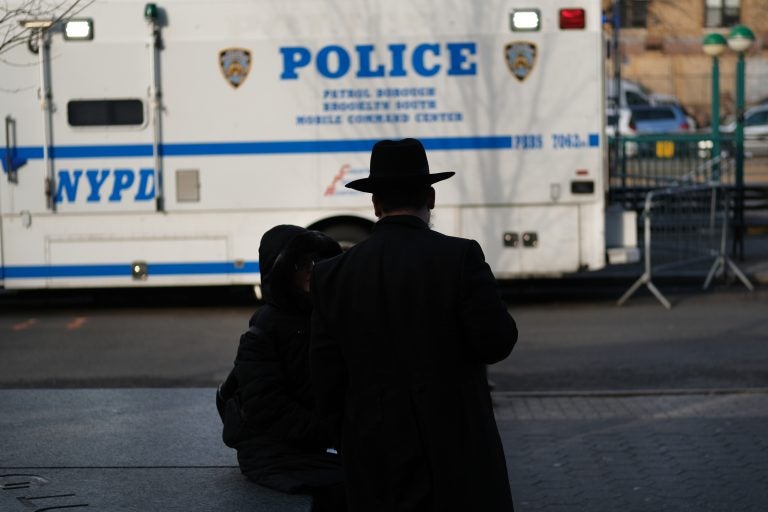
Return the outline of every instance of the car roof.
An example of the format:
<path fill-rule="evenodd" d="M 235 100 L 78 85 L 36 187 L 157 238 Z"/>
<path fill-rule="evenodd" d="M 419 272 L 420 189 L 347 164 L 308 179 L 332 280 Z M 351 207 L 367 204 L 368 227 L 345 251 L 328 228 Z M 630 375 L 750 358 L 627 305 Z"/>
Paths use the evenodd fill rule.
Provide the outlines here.
<path fill-rule="evenodd" d="M 762 104 L 750 108 L 746 110 L 745 114 L 767 110 L 768 110 L 768 104 Z"/>

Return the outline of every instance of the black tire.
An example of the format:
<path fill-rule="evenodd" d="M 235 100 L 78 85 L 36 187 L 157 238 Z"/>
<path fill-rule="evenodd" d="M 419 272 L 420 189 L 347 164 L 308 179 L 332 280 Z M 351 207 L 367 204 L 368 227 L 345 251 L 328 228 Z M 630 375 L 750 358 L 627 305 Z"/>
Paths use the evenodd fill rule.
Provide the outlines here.
<path fill-rule="evenodd" d="M 323 229 L 322 232 L 334 239 L 339 243 L 344 251 L 364 240 L 369 236 L 370 230 L 360 225 L 350 224 L 336 224 Z"/>

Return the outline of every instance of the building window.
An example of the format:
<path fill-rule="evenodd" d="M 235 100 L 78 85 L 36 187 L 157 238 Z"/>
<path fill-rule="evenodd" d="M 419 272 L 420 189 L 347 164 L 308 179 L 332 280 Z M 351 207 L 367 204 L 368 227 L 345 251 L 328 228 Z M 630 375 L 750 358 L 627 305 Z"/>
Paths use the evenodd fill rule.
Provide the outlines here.
<path fill-rule="evenodd" d="M 142 101 L 137 99 L 122 99 L 118 100 L 74 100 L 67 103 L 68 122 L 72 126 L 119 126 L 142 125 L 144 121 L 144 110 Z"/>
<path fill-rule="evenodd" d="M 741 0 L 705 0 L 705 27 L 726 27 L 738 24 L 740 20 L 740 8 Z"/>
<path fill-rule="evenodd" d="M 647 24 L 647 17 L 649 0 L 625 0 L 620 3 L 621 7 L 621 26 L 624 28 L 645 28 Z"/>

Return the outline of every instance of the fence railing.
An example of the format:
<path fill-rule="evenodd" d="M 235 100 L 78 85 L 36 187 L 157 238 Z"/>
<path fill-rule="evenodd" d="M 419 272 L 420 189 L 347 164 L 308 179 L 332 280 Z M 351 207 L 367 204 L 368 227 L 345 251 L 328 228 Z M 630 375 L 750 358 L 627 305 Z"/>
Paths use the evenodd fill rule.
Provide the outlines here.
<path fill-rule="evenodd" d="M 644 203 L 645 195 L 650 191 L 673 186 L 716 183 L 730 186 L 734 200 L 734 213 L 731 218 L 733 233 L 733 255 L 743 257 L 744 237 L 750 222 L 763 226 L 764 213 L 768 208 L 768 185 L 761 183 L 736 183 L 735 140 L 733 134 L 721 133 L 717 144 L 710 133 L 701 132 L 690 134 L 652 134 L 630 137 L 609 138 L 610 202 L 641 213 Z"/>
<path fill-rule="evenodd" d="M 609 138 L 609 169 L 610 201 L 638 211 L 642 210 L 646 193 L 652 190 L 674 186 L 717 183 L 733 185 L 735 173 L 735 162 L 727 150 L 732 146 L 733 137 L 727 135 L 721 136 L 720 146 L 723 150 L 719 156 L 714 154 L 714 144 L 710 134 L 698 133 L 694 134 L 658 134 Z"/>

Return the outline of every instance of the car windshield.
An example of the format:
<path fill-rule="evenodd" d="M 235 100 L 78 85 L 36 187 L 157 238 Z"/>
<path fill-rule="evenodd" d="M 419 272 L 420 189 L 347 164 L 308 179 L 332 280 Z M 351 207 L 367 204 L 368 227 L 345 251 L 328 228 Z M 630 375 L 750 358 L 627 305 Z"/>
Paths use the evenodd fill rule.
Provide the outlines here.
<path fill-rule="evenodd" d="M 650 104 L 648 100 L 642 96 L 634 92 L 628 91 L 626 93 L 626 98 L 627 104 L 631 106 L 638 105 L 645 105 Z"/>

